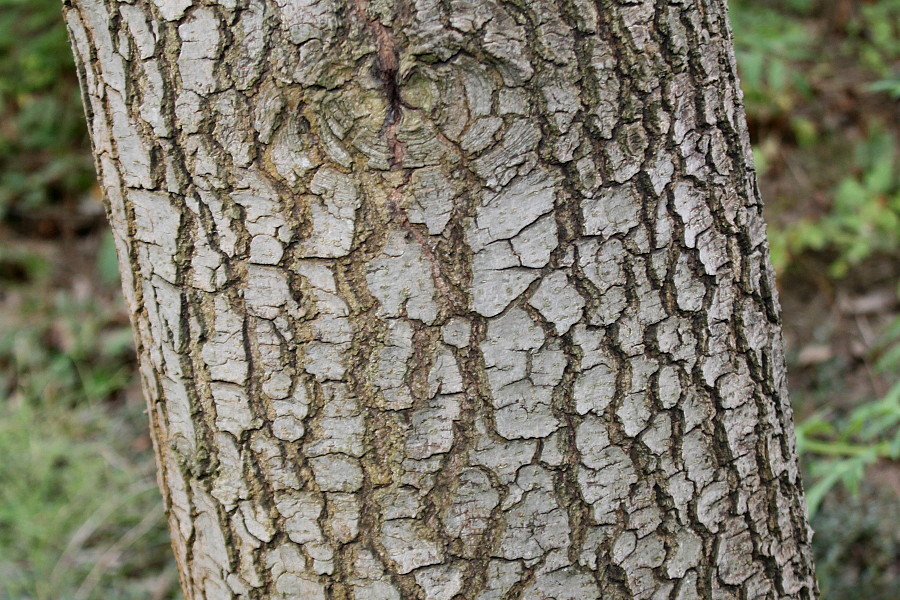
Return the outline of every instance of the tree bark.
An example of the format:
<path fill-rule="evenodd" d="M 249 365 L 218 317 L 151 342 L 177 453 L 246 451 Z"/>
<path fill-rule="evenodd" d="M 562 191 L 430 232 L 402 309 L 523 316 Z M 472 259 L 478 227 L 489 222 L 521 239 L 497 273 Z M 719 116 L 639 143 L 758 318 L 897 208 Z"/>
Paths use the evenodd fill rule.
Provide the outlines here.
<path fill-rule="evenodd" d="M 779 312 L 723 0 L 531 0 L 207 0 L 65 0 L 64 8 L 82 84 L 94 149 L 132 317 L 175 554 L 186 598 L 344 600 L 813 599 L 816 593 L 785 378 Z"/>

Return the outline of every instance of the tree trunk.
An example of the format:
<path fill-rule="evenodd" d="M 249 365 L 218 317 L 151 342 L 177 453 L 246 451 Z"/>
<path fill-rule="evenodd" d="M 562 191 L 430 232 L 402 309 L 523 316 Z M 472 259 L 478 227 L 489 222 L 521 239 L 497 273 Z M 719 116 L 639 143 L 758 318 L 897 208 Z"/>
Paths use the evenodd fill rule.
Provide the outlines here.
<path fill-rule="evenodd" d="M 189 599 L 415 600 L 812 599 L 816 593 L 785 378 L 777 302 L 723 0 L 563 0 L 354 0 L 65 1 L 65 10 L 136 336 L 165 501 L 184 592 Z"/>

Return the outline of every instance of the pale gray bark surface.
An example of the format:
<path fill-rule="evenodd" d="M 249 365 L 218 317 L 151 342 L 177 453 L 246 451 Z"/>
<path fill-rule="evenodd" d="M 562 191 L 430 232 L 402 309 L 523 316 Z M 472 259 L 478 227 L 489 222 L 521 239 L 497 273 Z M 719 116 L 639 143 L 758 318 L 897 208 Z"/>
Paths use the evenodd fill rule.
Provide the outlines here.
<path fill-rule="evenodd" d="M 785 381 L 779 315 L 723 1 L 275 0 L 66 0 L 64 8 L 81 76 L 94 147 L 133 317 L 175 553 L 188 599 L 377 600 L 812 599 L 815 589 Z"/>

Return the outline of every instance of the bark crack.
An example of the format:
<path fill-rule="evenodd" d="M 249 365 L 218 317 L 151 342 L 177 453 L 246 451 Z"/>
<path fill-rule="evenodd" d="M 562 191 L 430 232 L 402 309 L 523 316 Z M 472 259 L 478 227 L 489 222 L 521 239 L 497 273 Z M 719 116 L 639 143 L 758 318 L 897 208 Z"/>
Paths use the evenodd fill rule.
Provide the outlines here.
<path fill-rule="evenodd" d="M 390 169 L 402 169 L 404 154 L 404 150 L 401 142 L 398 138 L 398 131 L 402 115 L 402 103 L 399 80 L 399 47 L 392 31 L 377 19 L 369 18 L 367 13 L 368 5 L 368 0 L 355 0 L 354 11 L 363 21 L 367 30 L 371 33 L 374 38 L 377 50 L 375 62 L 373 66 L 376 77 L 381 81 L 387 102 L 387 109 L 380 133 L 385 137 L 391 153 Z"/>

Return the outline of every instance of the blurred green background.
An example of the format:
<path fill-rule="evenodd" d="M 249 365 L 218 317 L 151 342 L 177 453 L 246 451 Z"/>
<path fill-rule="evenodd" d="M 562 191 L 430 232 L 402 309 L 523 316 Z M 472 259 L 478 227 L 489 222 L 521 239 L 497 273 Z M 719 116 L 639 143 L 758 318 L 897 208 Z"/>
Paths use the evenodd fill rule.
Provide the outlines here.
<path fill-rule="evenodd" d="M 894 600 L 900 587 L 900 382 L 900 321 L 898 303 L 900 259 L 900 185 L 898 181 L 900 95 L 900 0 L 731 0 L 731 13 L 755 156 L 767 210 L 772 256 L 779 274 L 792 393 L 813 526 L 820 582 L 825 600 Z M 170 557 L 134 361 L 131 335 L 119 291 L 115 257 L 95 182 L 75 76 L 58 0 L 0 0 L 0 597 L 12 600 L 177 599 L 177 575 Z"/>

